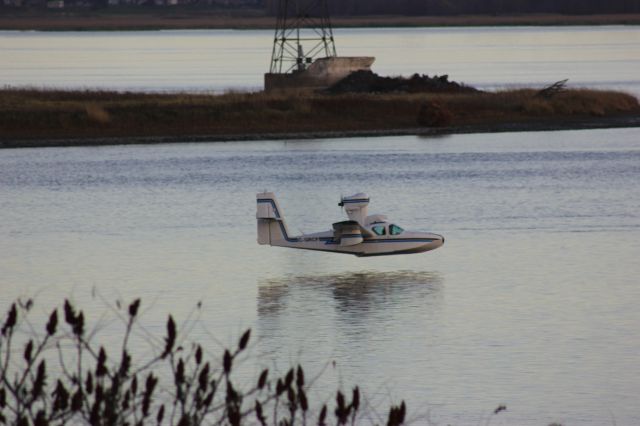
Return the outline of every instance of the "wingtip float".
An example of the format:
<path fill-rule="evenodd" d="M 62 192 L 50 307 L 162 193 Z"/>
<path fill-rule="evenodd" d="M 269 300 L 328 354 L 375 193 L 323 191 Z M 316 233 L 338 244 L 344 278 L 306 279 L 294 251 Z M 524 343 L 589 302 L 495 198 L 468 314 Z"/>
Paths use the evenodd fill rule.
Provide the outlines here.
<path fill-rule="evenodd" d="M 334 223 L 333 229 L 329 231 L 292 236 L 288 229 L 282 212 L 274 193 L 270 192 L 257 193 L 257 220 L 258 244 L 292 248 L 350 254 L 360 257 L 419 253 L 433 250 L 443 245 L 445 240 L 443 236 L 434 233 L 406 231 L 399 226 L 391 222 L 383 215 L 368 215 L 369 196 L 361 193 L 346 197 L 342 197 L 339 205 L 344 208 L 350 220 Z"/>

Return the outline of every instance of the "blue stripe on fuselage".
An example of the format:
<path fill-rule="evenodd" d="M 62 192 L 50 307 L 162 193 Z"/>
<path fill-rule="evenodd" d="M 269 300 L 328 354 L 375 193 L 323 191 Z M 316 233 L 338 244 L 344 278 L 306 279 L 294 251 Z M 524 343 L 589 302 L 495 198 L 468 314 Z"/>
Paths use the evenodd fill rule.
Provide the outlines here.
<path fill-rule="evenodd" d="M 364 240 L 363 243 L 393 243 L 414 242 L 423 242 L 427 243 L 430 242 L 437 241 L 436 239 L 424 238 L 406 238 L 402 239 L 374 239 Z"/>

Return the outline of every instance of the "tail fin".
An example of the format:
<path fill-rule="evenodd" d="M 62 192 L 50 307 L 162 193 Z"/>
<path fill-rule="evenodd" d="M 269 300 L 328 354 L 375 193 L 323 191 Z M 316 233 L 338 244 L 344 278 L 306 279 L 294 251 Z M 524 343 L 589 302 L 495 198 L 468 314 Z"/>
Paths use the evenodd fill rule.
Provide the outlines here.
<path fill-rule="evenodd" d="M 274 193 L 271 192 L 257 193 L 257 211 L 256 215 L 257 221 L 257 232 L 258 236 L 257 240 L 258 244 L 265 245 L 280 245 L 287 242 L 293 242 L 295 239 L 289 237 L 289 233 L 285 223 L 282 211 L 279 206 Z"/>

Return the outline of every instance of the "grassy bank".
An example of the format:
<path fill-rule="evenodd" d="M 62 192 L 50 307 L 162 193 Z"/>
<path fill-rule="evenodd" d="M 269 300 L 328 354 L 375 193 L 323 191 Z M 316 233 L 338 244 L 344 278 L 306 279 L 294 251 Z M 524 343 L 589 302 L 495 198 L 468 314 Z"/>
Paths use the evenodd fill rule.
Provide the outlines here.
<path fill-rule="evenodd" d="M 536 130 L 546 127 L 571 128 L 594 127 L 590 123 L 606 123 L 610 120 L 627 119 L 639 126 L 640 108 L 637 98 L 620 92 L 587 90 L 566 90 L 549 98 L 541 97 L 535 89 L 510 90 L 493 93 L 422 94 L 356 94 L 326 95 L 308 92 L 288 93 L 232 93 L 217 95 L 124 93 L 101 91 L 69 91 L 0 89 L 0 147 L 61 145 L 78 144 L 89 144 L 98 139 L 112 143 L 127 142 L 123 138 L 133 141 L 143 138 L 160 138 L 177 141 L 183 140 L 258 139 L 294 135 L 402 133 L 414 133 L 433 130 L 453 132 L 471 128 L 488 129 L 505 127 L 516 130 Z"/>
<path fill-rule="evenodd" d="M 220 11 L 203 9 L 169 8 L 155 10 L 128 8 L 118 9 L 113 10 L 103 10 L 25 11 L 6 9 L 0 16 L 0 30 L 40 30 L 51 31 L 74 30 L 84 31 L 95 30 L 144 30 L 167 29 L 272 29 L 275 23 L 275 17 L 265 16 L 263 11 Z M 526 15 L 499 15 L 421 16 L 389 16 L 385 15 L 346 17 L 332 17 L 332 22 L 335 27 L 409 27 L 454 26 L 565 25 L 640 25 L 640 14 L 580 15 L 536 14 Z"/>

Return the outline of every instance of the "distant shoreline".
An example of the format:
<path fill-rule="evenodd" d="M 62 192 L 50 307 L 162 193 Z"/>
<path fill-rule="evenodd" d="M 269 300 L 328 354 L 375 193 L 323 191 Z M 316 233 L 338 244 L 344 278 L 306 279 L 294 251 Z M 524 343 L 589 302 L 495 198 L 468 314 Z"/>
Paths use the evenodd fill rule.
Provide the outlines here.
<path fill-rule="evenodd" d="M 102 91 L 76 91 L 13 89 L 0 89 L 0 148 L 46 147 L 241 141 L 410 135 L 432 136 L 444 134 L 566 130 L 627 127 L 640 127 L 640 105 L 635 97 L 621 92 L 580 89 L 568 89 L 546 97 L 534 89 L 507 90 L 498 92 L 358 93 L 329 94 L 312 92 L 232 93 L 220 95 L 125 93 Z"/>
<path fill-rule="evenodd" d="M 121 11 L 99 11 L 83 10 L 40 12 L 16 11 L 5 8 L 0 15 L 0 30 L 39 31 L 116 31 L 202 29 L 273 29 L 275 22 L 275 17 L 255 12 L 251 13 L 234 11 L 225 13 L 213 10 L 176 9 L 147 11 L 145 12 L 125 10 Z M 458 27 L 481 26 L 569 26 L 592 25 L 640 25 L 640 14 L 582 15 L 533 14 L 529 15 L 509 15 L 501 16 L 479 15 L 444 16 L 389 16 L 385 15 L 346 17 L 340 16 L 332 17 L 332 25 L 337 28 L 370 27 Z"/>
<path fill-rule="evenodd" d="M 0 140 L 0 149 L 39 148 L 108 146 L 129 145 L 147 145 L 189 143 L 214 143 L 264 141 L 321 139 L 352 138 L 394 136 L 412 136 L 433 137 L 459 134 L 560 131 L 623 128 L 640 128 L 640 116 L 621 116 L 586 120 L 566 121 L 556 121 L 516 123 L 507 123 L 484 125 L 455 126 L 440 128 L 414 128 L 404 129 L 341 131 L 328 131 L 293 133 L 238 134 L 220 135 L 151 136 L 131 136 L 125 137 L 45 139 L 4 141 Z"/>

